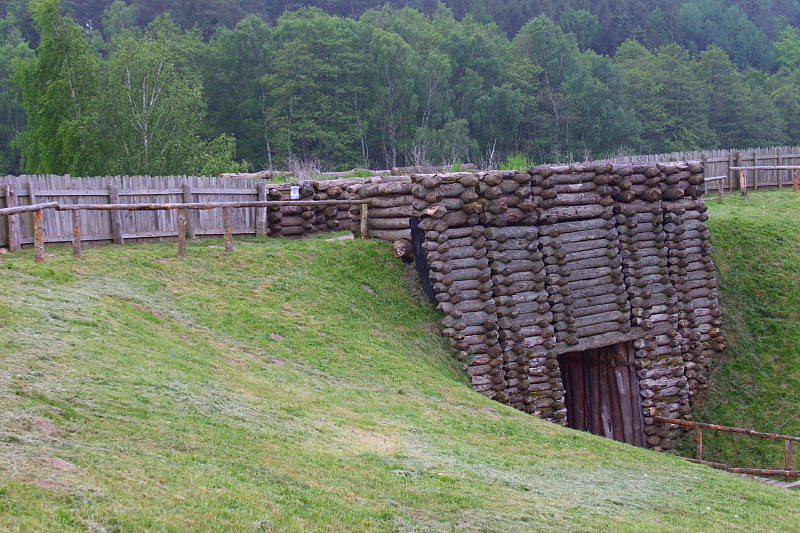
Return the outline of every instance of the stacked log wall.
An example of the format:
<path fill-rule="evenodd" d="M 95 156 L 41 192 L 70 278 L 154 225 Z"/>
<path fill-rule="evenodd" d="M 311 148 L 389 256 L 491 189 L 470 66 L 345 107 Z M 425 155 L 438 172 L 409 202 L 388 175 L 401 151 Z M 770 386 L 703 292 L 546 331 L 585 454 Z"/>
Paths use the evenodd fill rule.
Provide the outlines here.
<path fill-rule="evenodd" d="M 558 355 L 631 341 L 634 347 L 648 447 L 670 450 L 681 429 L 654 425 L 653 416 L 691 419 L 690 401 L 705 387 L 705 362 L 714 351 L 725 348 L 719 331 L 720 317 L 703 195 L 703 167 L 698 163 L 631 165 L 594 164 L 532 168 L 527 172 L 508 171 L 470 174 L 412 174 L 413 215 L 421 218 L 425 256 L 439 309 L 445 313 L 443 332 L 466 369 L 476 390 L 492 398 L 551 421 L 566 424 L 565 394 L 557 359 Z"/>

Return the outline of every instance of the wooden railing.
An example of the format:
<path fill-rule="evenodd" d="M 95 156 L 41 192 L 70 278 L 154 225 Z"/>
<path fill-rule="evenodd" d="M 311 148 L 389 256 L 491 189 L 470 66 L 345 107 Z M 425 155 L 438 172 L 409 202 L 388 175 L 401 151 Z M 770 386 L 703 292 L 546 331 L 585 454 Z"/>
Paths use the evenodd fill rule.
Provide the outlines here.
<path fill-rule="evenodd" d="M 728 177 L 727 175 L 722 175 L 724 176 L 720 176 L 705 178 L 704 181 L 705 183 L 712 182 L 718 182 L 717 189 L 718 193 L 718 197 L 720 200 L 724 198 L 724 184 Z"/>
<path fill-rule="evenodd" d="M 800 442 L 800 437 L 758 432 L 753 430 L 698 422 L 675 419 L 657 416 L 654 421 L 662 423 L 695 428 L 696 458 L 685 458 L 689 461 L 707 465 L 734 473 L 768 476 L 782 476 L 787 481 L 795 477 L 800 477 L 800 471 L 792 470 L 792 442 Z M 720 463 L 706 461 L 702 460 L 703 450 L 703 429 L 748 435 L 754 437 L 780 440 L 784 440 L 784 470 L 772 469 L 760 469 L 733 467 Z"/>
<path fill-rule="evenodd" d="M 327 205 L 361 205 L 361 235 L 363 239 L 368 238 L 368 207 L 372 200 L 290 200 L 268 201 L 215 202 L 203 203 L 129 204 L 68 204 L 64 205 L 54 202 L 5 208 L 0 209 L 0 216 L 8 216 L 9 237 L 17 234 L 15 228 L 17 223 L 15 215 L 30 212 L 34 213 L 34 253 L 36 262 L 44 261 L 43 210 L 72 211 L 72 237 L 73 256 L 80 258 L 82 253 L 80 226 L 80 212 L 86 210 L 95 211 L 177 210 L 178 220 L 178 257 L 184 257 L 186 248 L 187 226 L 186 210 L 204 210 L 221 208 L 223 213 L 225 248 L 226 253 L 232 251 L 232 238 L 230 210 L 234 208 L 277 208 L 285 206 L 294 206 L 307 207 Z M 19 243 L 10 242 L 10 249 L 15 250 L 20 248 Z M 112 225 L 119 222 L 112 216 Z"/>
<path fill-rule="evenodd" d="M 739 178 L 739 186 L 742 196 L 747 196 L 747 171 L 765 171 L 780 171 L 785 170 L 794 171 L 792 175 L 792 183 L 794 191 L 798 191 L 798 170 L 800 170 L 800 166 L 794 165 L 766 165 L 762 166 L 733 166 L 729 167 L 730 171 L 738 172 Z M 758 187 L 758 182 L 754 178 L 753 187 L 755 191 Z M 779 187 L 783 185 L 779 183 Z"/>

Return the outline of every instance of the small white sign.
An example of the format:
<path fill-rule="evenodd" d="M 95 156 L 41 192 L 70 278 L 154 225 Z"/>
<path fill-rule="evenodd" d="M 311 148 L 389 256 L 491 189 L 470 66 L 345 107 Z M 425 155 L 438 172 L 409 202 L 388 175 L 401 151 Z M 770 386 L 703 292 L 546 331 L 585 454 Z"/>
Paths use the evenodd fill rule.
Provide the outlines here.
<path fill-rule="evenodd" d="M 290 191 L 290 199 L 293 200 L 299 200 L 300 198 L 300 187 L 298 186 L 291 186 Z"/>

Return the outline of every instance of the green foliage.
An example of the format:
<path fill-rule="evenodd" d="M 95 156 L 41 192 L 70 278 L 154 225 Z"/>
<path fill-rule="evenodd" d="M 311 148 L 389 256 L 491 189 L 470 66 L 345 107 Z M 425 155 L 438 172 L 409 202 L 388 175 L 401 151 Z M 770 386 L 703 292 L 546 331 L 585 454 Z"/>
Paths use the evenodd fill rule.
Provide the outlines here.
<path fill-rule="evenodd" d="M 696 63 L 697 78 L 700 82 L 708 105 L 708 126 L 716 132 L 721 146 L 751 146 L 780 144 L 783 140 L 782 127 L 777 123 L 780 119 L 770 102 L 760 96 L 759 92 L 749 86 L 721 48 L 713 45 L 700 54 L 700 60 Z"/>
<path fill-rule="evenodd" d="M 35 58 L 14 60 L 13 65 L 15 70 L 14 81 L 21 87 L 24 105 L 28 118 L 28 129 L 19 136 L 19 143 L 28 172 L 86 175 L 96 172 L 102 158 L 97 138 L 96 121 L 98 99 L 97 62 L 82 34 L 82 29 L 69 18 L 59 15 L 60 0 L 31 0 L 29 7 L 33 19 L 41 35 Z"/>
<path fill-rule="evenodd" d="M 368 76 L 376 81 L 373 86 L 374 106 L 371 113 L 373 123 L 380 136 L 383 160 L 387 168 L 397 167 L 398 153 L 403 139 L 407 136 L 417 109 L 417 98 L 414 94 L 416 55 L 410 45 L 399 36 L 376 27 L 372 33 L 372 37 L 369 49 Z"/>
<path fill-rule="evenodd" d="M 800 34 L 797 28 L 787 25 L 779 32 L 779 39 L 774 43 L 773 48 L 775 56 L 775 60 L 778 66 L 787 68 L 793 70 L 800 66 Z"/>
<path fill-rule="evenodd" d="M 94 4 L 65 0 L 64 9 L 88 29 L 83 29 L 61 14 L 55 0 L 34 0 L 43 33 L 37 57 L 21 62 L 17 79 L 34 119 L 28 124 L 2 65 L 28 56 L 39 38 L 24 19 L 24 0 L 0 1 L 15 36 L 0 45 L 0 168 L 19 169 L 22 162 L 10 139 L 24 149 L 30 171 L 82 174 L 101 172 L 139 173 L 200 172 L 196 155 L 228 144 L 223 135 L 234 137 L 239 168 L 255 170 L 285 166 L 289 161 L 315 161 L 322 171 L 446 163 L 457 160 L 491 167 L 499 154 L 525 153 L 539 161 L 563 162 L 608 156 L 621 152 L 664 152 L 708 148 L 782 144 L 798 140 L 794 50 L 800 7 L 782 6 L 784 18 L 775 19 L 776 4 L 767 0 L 758 11 L 746 2 L 733 6 L 726 0 L 682 0 L 666 5 L 650 0 L 607 2 L 533 0 L 524 5 L 509 0 L 502 15 L 496 5 L 479 2 L 424 4 L 366 10 L 365 4 L 325 4 L 325 10 L 308 6 L 265 19 L 265 13 L 280 13 L 282 7 L 258 5 L 248 0 L 239 4 L 147 4 L 139 0 Z M 164 88 L 156 99 L 132 98 L 147 84 Z M 78 49 L 59 65 L 58 49 Z M 233 168 L 230 159 L 207 168 Z M 55 36 L 54 23 L 70 29 Z M 527 15 L 512 22 L 512 13 Z"/>
<path fill-rule="evenodd" d="M 223 134 L 209 140 L 203 140 L 196 136 L 187 138 L 187 145 L 184 151 L 185 154 L 180 164 L 175 166 L 171 173 L 175 173 L 190 174 L 201 176 L 217 176 L 223 173 L 240 172 L 240 164 L 235 160 L 236 152 L 236 145 L 235 140 L 231 135 Z"/>
<path fill-rule="evenodd" d="M 113 152 L 109 166 L 114 173 L 155 175 L 177 173 L 183 162 L 183 153 L 193 141 L 194 133 L 198 131 L 203 114 L 201 88 L 193 85 L 178 71 L 170 40 L 147 37 L 141 39 L 123 38 L 117 40 L 107 62 L 107 83 L 104 100 L 104 116 L 108 131 L 109 148 Z"/>
<path fill-rule="evenodd" d="M 103 30 L 103 34 L 107 41 L 119 38 L 132 38 L 139 37 L 142 33 L 142 28 L 138 25 L 138 21 L 140 10 L 136 5 L 129 6 L 122 0 L 114 0 L 104 11 L 102 20 Z"/>
<path fill-rule="evenodd" d="M 639 151 L 647 153 L 658 153 L 694 150 L 718 146 L 717 134 L 708 126 L 708 103 L 694 69 L 694 63 L 686 50 L 675 44 L 664 46 L 651 53 L 636 41 L 628 40 L 620 46 L 614 60 L 625 78 L 624 93 L 637 122 L 641 125 L 635 144 Z"/>
<path fill-rule="evenodd" d="M 280 17 L 275 30 L 276 40 L 280 43 L 273 58 L 272 71 L 264 79 L 272 105 L 269 110 L 269 122 L 272 126 L 275 151 L 284 158 L 295 157 L 318 160 L 326 167 L 351 166 L 356 153 L 355 144 L 359 138 L 361 126 L 354 101 L 364 92 L 360 74 L 364 66 L 360 51 L 355 48 L 357 34 L 354 22 L 330 17 L 317 9 L 303 9 Z"/>
<path fill-rule="evenodd" d="M 441 165 L 450 165 L 457 161 L 464 161 L 469 160 L 469 151 L 476 152 L 479 147 L 470 139 L 467 119 L 462 119 L 449 122 L 439 129 L 420 128 L 416 131 L 413 143 L 407 150 L 407 158 L 414 166 Z"/>
<path fill-rule="evenodd" d="M 558 17 L 557 21 L 562 30 L 566 33 L 571 33 L 575 35 L 579 46 L 582 51 L 589 49 L 600 33 L 600 24 L 597 16 L 586 10 L 575 10 L 567 5 Z"/>
<path fill-rule="evenodd" d="M 0 174 L 9 174 L 22 173 L 21 162 L 19 150 L 12 146 L 12 140 L 20 133 L 27 123 L 27 118 L 18 87 L 14 85 L 11 79 L 13 61 L 33 59 L 34 53 L 23 39 L 16 17 L 12 13 L 8 13 L 4 18 L 0 19 Z"/>
<path fill-rule="evenodd" d="M 503 164 L 498 167 L 499 170 L 526 170 L 533 165 L 526 155 L 521 153 L 508 154 Z"/>
<path fill-rule="evenodd" d="M 800 144 L 800 69 L 796 69 L 790 72 L 784 69 L 768 80 L 765 90 L 769 90 L 769 101 L 773 102 L 778 112 L 785 122 L 786 126 L 786 134 L 789 142 L 796 145 Z"/>
<path fill-rule="evenodd" d="M 270 25 L 255 16 L 248 16 L 237 24 L 234 30 L 220 29 L 209 43 L 207 54 L 203 63 L 205 80 L 204 88 L 209 104 L 205 129 L 211 132 L 225 132 L 235 135 L 239 157 L 252 163 L 256 169 L 273 168 L 273 130 L 268 118 L 272 102 L 266 77 L 271 73 L 275 45 L 273 31 Z"/>

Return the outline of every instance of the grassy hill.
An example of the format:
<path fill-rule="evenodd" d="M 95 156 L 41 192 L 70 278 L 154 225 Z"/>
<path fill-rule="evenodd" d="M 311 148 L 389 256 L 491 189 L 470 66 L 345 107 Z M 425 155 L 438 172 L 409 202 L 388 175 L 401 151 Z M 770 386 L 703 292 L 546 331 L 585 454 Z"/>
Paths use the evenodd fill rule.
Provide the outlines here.
<path fill-rule="evenodd" d="M 190 243 L 186 259 L 177 260 L 175 243 L 114 246 L 85 250 L 85 261 L 74 261 L 66 249 L 51 248 L 46 263 L 34 264 L 30 251 L 0 256 L 0 531 L 21 532 L 247 532 L 553 532 L 800 531 L 800 495 L 692 464 L 679 459 L 555 426 L 488 400 L 473 391 L 437 333 L 437 314 L 415 295 L 408 267 L 393 259 L 386 243 L 315 239 L 303 241 L 242 240 L 228 257 L 218 240 Z"/>
<path fill-rule="evenodd" d="M 709 200 L 709 222 L 724 312 L 723 331 L 729 347 L 712 369 L 709 390 L 703 403 L 695 413 L 695 419 L 721 424 L 789 435 L 800 435 L 800 194 L 787 190 L 768 190 L 750 194 L 745 198 L 735 194 L 728 195 L 723 201 Z M 783 443 L 747 437 L 705 433 L 704 440 L 716 460 L 735 465 L 768 468 L 783 468 Z M 800 448 L 795 446 L 795 469 L 800 469 Z"/>

